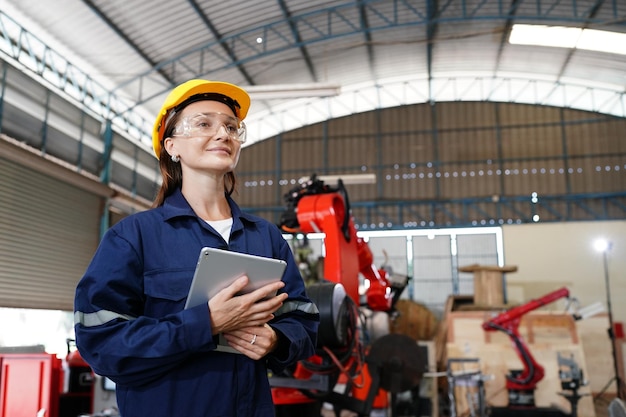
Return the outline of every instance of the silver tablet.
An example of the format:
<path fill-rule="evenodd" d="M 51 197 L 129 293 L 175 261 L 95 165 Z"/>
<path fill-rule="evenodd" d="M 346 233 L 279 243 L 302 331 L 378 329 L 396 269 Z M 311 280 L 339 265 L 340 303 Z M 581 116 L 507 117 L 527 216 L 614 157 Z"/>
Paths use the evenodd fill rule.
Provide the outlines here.
<path fill-rule="evenodd" d="M 286 262 L 282 260 L 263 257 L 207 247 L 201 249 L 198 261 L 185 306 L 186 309 L 206 302 L 218 292 L 229 285 L 235 280 L 243 275 L 247 275 L 250 281 L 248 285 L 242 292 L 246 293 L 252 291 L 272 282 L 280 281 L 286 267 Z"/>

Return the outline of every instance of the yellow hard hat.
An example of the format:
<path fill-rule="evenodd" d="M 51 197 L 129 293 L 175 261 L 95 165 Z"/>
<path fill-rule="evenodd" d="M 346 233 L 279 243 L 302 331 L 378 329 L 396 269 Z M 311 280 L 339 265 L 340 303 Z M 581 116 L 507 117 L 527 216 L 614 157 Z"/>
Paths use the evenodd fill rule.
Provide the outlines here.
<path fill-rule="evenodd" d="M 172 90 L 167 97 L 158 114 L 154 124 L 152 136 L 154 153 L 159 159 L 167 119 L 171 110 L 192 98 L 221 101 L 214 94 L 223 96 L 227 98 L 224 102 L 232 108 L 236 116 L 239 120 L 243 120 L 246 116 L 250 105 L 250 98 L 247 92 L 241 88 L 231 83 L 198 79 L 193 79 L 179 85 Z"/>

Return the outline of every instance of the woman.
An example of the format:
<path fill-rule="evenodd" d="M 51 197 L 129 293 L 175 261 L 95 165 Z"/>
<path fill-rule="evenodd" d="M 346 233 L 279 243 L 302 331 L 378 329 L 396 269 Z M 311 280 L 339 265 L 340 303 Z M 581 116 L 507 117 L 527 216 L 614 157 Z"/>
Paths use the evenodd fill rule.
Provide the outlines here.
<path fill-rule="evenodd" d="M 153 147 L 159 161 L 163 182 L 152 209 L 128 216 L 107 231 L 77 288 L 75 299 L 75 331 L 79 351 L 95 372 L 116 381 L 118 407 L 123 417 L 185 416 L 273 416 L 274 410 L 267 374 L 268 368 L 275 372 L 313 355 L 319 315 L 316 307 L 306 296 L 303 282 L 289 247 L 276 226 L 260 218 L 243 213 L 231 197 L 235 187 L 235 170 L 245 136 L 245 117 L 251 100 L 244 90 L 232 84 L 202 80 L 191 80 L 175 88 L 168 96 L 156 120 L 153 135 Z M 244 295 L 237 295 L 246 285 L 248 277 L 242 277 L 200 306 L 183 309 L 201 248 L 206 246 L 286 260 L 287 267 L 282 280 Z M 239 354 L 216 351 L 217 334 L 222 334 Z"/>

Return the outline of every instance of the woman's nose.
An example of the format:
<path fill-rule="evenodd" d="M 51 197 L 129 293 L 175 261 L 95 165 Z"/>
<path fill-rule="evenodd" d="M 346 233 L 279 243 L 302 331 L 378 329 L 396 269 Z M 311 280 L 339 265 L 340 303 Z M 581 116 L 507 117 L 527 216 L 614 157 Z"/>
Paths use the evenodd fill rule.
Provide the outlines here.
<path fill-rule="evenodd" d="M 230 139 L 230 136 L 226 127 L 224 124 L 220 124 L 216 132 L 215 137 L 217 139 Z"/>

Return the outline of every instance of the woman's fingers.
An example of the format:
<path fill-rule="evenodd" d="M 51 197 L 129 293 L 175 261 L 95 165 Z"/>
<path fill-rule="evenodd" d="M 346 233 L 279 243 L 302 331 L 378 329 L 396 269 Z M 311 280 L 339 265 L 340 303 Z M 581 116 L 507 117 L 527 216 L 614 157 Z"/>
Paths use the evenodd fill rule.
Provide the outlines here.
<path fill-rule="evenodd" d="M 243 354 L 253 359 L 259 359 L 271 352 L 274 348 L 277 341 L 277 337 L 275 332 L 269 325 L 265 324 L 260 326 L 251 326 L 223 334 L 230 346 L 234 348 Z"/>
<path fill-rule="evenodd" d="M 264 300 L 265 299 L 269 299 L 276 295 L 277 291 L 284 287 L 285 283 L 281 281 L 277 281 L 263 286 L 251 292 L 246 296 L 248 296 L 256 301 Z"/>

